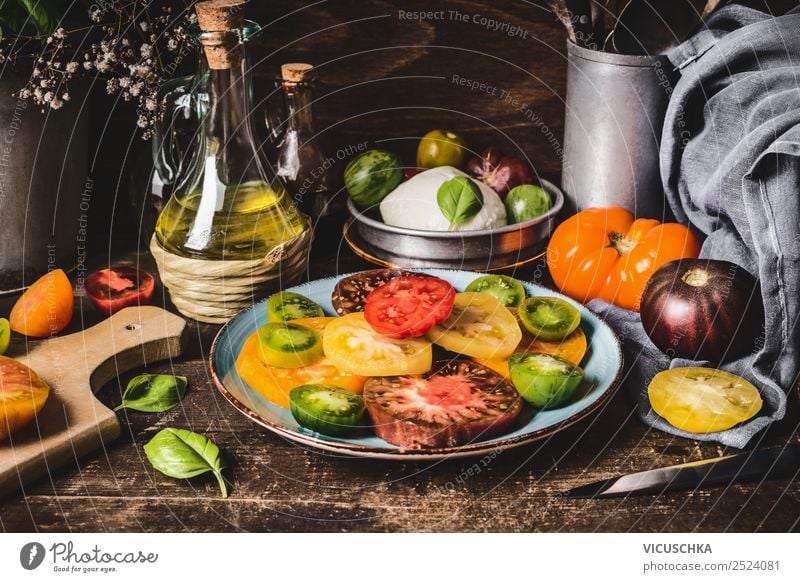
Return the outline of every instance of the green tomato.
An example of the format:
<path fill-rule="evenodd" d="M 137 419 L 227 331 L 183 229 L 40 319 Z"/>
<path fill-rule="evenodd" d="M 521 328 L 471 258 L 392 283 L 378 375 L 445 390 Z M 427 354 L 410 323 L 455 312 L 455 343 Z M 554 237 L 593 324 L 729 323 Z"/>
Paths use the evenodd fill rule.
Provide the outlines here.
<path fill-rule="evenodd" d="M 466 141 L 459 135 L 449 131 L 437 129 L 427 133 L 421 140 L 417 150 L 417 164 L 418 168 L 428 169 L 445 166 L 460 168 L 466 163 L 468 153 Z"/>
<path fill-rule="evenodd" d="M 360 423 L 365 411 L 365 405 L 362 397 L 337 386 L 322 384 L 311 384 L 294 388 L 290 393 L 290 411 L 300 425 L 319 433 L 334 436 L 339 436 L 345 434 Z"/>
<path fill-rule="evenodd" d="M 550 195 L 541 187 L 529 184 L 525 184 L 513 188 L 506 197 L 505 202 L 508 224 L 514 224 L 524 222 L 540 216 L 550 210 L 552 206 L 552 201 Z"/>
<path fill-rule="evenodd" d="M 565 300 L 555 297 L 543 297 L 539 296 L 526 299 L 520 304 L 518 313 L 523 326 L 532 334 L 538 338 L 547 341 L 557 341 L 566 338 L 577 328 L 581 320 L 580 314 L 576 308 Z"/>
<path fill-rule="evenodd" d="M 380 150 L 368 150 L 351 161 L 344 170 L 344 183 L 349 194 L 355 204 L 362 210 L 367 210 L 378 205 L 381 201 L 403 181 L 404 177 L 403 167 L 399 159 L 392 153 Z"/>
<path fill-rule="evenodd" d="M 11 333 L 9 321 L 4 318 L 0 318 L 0 355 L 4 354 L 9 346 Z"/>
<path fill-rule="evenodd" d="M 580 385 L 584 377 L 584 370 L 567 360 L 558 356 L 534 352 L 513 354 L 509 361 L 510 378 L 515 387 L 523 398 L 532 405 L 543 409 L 554 408 L 562 405 L 572 396 Z"/>
<path fill-rule="evenodd" d="M 283 322 L 298 319 L 318 317 L 323 317 L 325 314 L 321 307 L 303 295 L 291 292 L 279 292 L 270 297 L 267 304 L 267 319 L 271 322 Z"/>
<path fill-rule="evenodd" d="M 324 355 L 321 334 L 316 330 L 297 324 L 283 323 L 269 323 L 258 329 L 259 353 L 265 363 L 269 365 L 281 368 L 298 368 L 310 365 L 321 359 Z"/>
<path fill-rule="evenodd" d="M 471 292 L 480 292 L 492 295 L 501 301 L 505 307 L 516 307 L 522 302 L 526 295 L 525 289 L 519 281 L 507 275 L 485 275 L 474 280 L 467 286 L 466 291 Z"/>

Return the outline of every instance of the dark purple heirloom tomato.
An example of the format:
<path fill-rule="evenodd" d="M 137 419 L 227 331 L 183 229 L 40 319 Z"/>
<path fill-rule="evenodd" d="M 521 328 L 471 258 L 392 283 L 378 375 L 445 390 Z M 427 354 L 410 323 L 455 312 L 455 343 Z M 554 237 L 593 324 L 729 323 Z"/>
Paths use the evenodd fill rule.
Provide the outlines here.
<path fill-rule="evenodd" d="M 753 347 L 762 330 L 763 309 L 756 279 L 742 267 L 727 261 L 696 259 L 684 259 L 668 263 L 655 272 L 649 281 L 642 298 L 640 314 L 644 328 L 655 345 L 669 356 L 718 362 L 735 358 Z"/>

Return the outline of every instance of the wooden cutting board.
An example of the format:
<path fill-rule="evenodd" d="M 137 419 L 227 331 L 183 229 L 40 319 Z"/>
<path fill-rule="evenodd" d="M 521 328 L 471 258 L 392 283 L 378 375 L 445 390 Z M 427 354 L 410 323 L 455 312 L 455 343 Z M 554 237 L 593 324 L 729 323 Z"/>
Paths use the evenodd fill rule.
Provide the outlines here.
<path fill-rule="evenodd" d="M 182 350 L 182 336 L 186 323 L 184 319 L 157 307 L 143 306 L 123 309 L 102 322 L 81 332 L 29 344 L 28 354 L 15 358 L 33 369 L 51 388 L 50 397 L 34 422 L 0 443 L 0 496 L 16 490 L 31 481 L 67 464 L 74 463 L 82 456 L 104 446 L 120 434 L 120 424 L 116 414 L 95 398 L 94 393 L 112 379 L 132 369 L 157 361 L 179 356 Z"/>

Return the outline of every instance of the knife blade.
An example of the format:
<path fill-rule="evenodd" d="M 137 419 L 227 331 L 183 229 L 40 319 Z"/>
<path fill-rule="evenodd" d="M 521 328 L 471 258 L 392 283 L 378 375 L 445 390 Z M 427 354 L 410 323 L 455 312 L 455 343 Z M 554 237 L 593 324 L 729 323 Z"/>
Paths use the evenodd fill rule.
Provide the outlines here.
<path fill-rule="evenodd" d="M 697 461 L 625 475 L 591 483 L 560 493 L 557 497 L 574 498 L 618 497 L 629 495 L 660 494 L 738 482 L 796 477 L 800 471 L 800 444 L 792 444 L 788 446 L 744 452 L 717 458 Z"/>

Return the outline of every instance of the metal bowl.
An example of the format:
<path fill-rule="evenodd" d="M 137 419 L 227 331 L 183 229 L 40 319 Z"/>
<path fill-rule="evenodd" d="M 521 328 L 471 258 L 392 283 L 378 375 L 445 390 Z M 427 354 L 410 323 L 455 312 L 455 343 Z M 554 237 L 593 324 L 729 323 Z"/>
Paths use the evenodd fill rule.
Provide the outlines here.
<path fill-rule="evenodd" d="M 553 204 L 549 211 L 529 221 L 487 230 L 448 232 L 419 230 L 391 226 L 381 222 L 378 209 L 362 212 L 348 199 L 348 208 L 352 218 L 344 227 L 344 239 L 356 253 L 369 261 L 382 265 L 421 268 L 439 268 L 496 271 L 514 268 L 538 259 L 544 252 L 546 243 L 555 226 L 557 216 L 564 204 L 563 194 L 559 188 L 545 180 L 540 180 L 542 187 L 550 194 Z"/>

